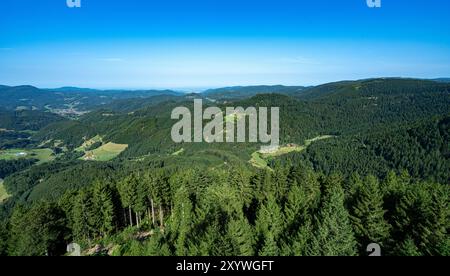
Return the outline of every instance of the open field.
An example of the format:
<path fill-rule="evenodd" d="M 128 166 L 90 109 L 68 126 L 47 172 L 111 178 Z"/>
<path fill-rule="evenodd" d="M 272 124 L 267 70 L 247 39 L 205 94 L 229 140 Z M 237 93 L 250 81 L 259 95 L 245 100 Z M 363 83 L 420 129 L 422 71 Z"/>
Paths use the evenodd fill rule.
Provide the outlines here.
<path fill-rule="evenodd" d="M 117 144 L 110 142 L 98 148 L 91 151 L 86 152 L 84 156 L 80 158 L 87 161 L 91 160 L 92 161 L 107 161 L 111 160 L 116 157 L 128 147 L 128 145 L 126 144 Z"/>
<path fill-rule="evenodd" d="M 55 159 L 55 157 L 52 150 L 48 148 L 43 148 L 45 149 L 16 149 L 0 150 L 0 160 L 15 160 L 23 158 L 30 159 L 37 159 L 39 160 L 38 164 L 40 164 L 51 161 Z"/>
<path fill-rule="evenodd" d="M 3 180 L 1 178 L 0 180 L 0 203 L 1 203 L 5 200 L 11 196 L 7 193 L 3 184 Z"/>

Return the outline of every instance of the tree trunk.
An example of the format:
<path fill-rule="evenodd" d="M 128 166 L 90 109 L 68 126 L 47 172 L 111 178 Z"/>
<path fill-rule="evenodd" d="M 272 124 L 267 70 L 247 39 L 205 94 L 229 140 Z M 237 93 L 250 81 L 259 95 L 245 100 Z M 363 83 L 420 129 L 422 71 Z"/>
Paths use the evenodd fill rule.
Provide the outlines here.
<path fill-rule="evenodd" d="M 123 220 L 125 227 L 127 224 L 127 220 L 126 211 L 124 207 L 123 210 Z"/>
<path fill-rule="evenodd" d="M 159 209 L 160 223 L 160 227 L 163 228 L 164 228 L 163 215 L 164 217 L 163 212 L 162 205 L 160 202 Z"/>
<path fill-rule="evenodd" d="M 152 225 L 155 226 L 155 216 L 154 203 L 153 199 L 149 200 L 151 201 L 151 207 L 152 221 Z"/>
<path fill-rule="evenodd" d="M 129 205 L 128 209 L 129 207 L 129 213 L 130 225 L 133 226 L 132 215 L 131 208 Z"/>
<path fill-rule="evenodd" d="M 135 212 L 137 226 L 139 229 L 139 219 L 138 214 L 139 213 Z"/>

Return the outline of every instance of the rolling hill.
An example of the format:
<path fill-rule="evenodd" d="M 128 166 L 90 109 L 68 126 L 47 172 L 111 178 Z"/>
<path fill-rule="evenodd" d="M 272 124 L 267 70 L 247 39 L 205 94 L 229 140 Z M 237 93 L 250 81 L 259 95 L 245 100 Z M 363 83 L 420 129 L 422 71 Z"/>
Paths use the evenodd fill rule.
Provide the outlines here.
<path fill-rule="evenodd" d="M 178 95 L 158 95 L 145 98 L 113 99 L 110 103 L 93 107 L 91 112 L 69 119 L 43 111 L 2 111 L 3 125 L 13 130 L 0 132 L 0 142 L 7 142 L 9 149 L 2 152 L 8 155 L 36 150 L 51 153 L 46 163 L 23 155 L 1 160 L 3 184 L 0 217 L 11 220 L 11 225 L 34 225 L 36 217 L 50 213 L 52 219 L 41 219 L 46 223 L 64 222 L 58 242 L 82 241 L 117 245 L 117 254 L 129 254 L 144 245 L 151 254 L 160 254 L 162 245 L 167 255 L 175 255 L 186 246 L 177 244 L 185 238 L 200 243 L 212 236 L 218 241 L 231 236 L 226 242 L 233 246 L 232 238 L 238 233 L 257 231 L 265 221 L 273 225 L 272 214 L 279 215 L 277 219 L 285 230 L 277 240 L 293 245 L 279 247 L 288 255 L 297 243 L 289 231 L 299 232 L 297 221 L 302 220 L 302 236 L 313 233 L 305 244 L 306 250 L 314 250 L 314 235 L 320 232 L 324 207 L 333 199 L 334 205 L 350 225 L 357 226 L 349 217 L 360 203 L 361 196 L 377 195 L 379 208 L 393 230 L 387 234 L 395 242 L 386 244 L 388 254 L 410 254 L 403 251 L 405 242 L 418 244 L 414 249 L 424 255 L 446 254 L 446 227 L 438 220 L 448 213 L 448 186 L 450 166 L 450 84 L 433 81 L 389 78 L 339 82 L 299 90 L 295 88 L 236 88 L 200 94 Z M 180 105 L 192 109 L 193 98 L 204 98 L 204 106 L 217 105 L 222 109 L 228 106 L 255 106 L 280 107 L 280 150 L 269 154 L 258 154 L 260 143 L 174 143 L 169 136 L 174 121 L 170 117 L 172 109 Z M 20 228 L 14 233 L 26 242 L 33 231 Z M 99 214 L 99 209 L 108 214 L 92 220 L 84 219 Z M 26 141 L 27 150 L 20 150 L 19 138 Z M 250 250 L 260 251 L 263 246 L 249 245 Z M 153 231 L 151 236 L 142 237 L 144 230 Z M 197 245 L 187 248 L 197 254 Z M 234 95 L 228 98 L 222 94 L 227 91 Z M 233 247 L 225 246 L 216 255 Z M 292 223 L 285 224 L 283 218 L 290 218 Z M 191 230 L 184 233 L 179 225 Z M 160 220 L 151 219 L 155 212 Z M 399 225 L 399 216 L 406 226 Z M 104 232 L 97 230 L 107 224 Z M 355 245 L 352 250 L 364 250 Z M 188 220 L 182 220 L 186 211 Z M 328 218 L 336 217 L 333 211 Z M 262 221 L 261 216 L 270 215 Z"/>
<path fill-rule="evenodd" d="M 37 110 L 50 111 L 56 113 L 80 115 L 83 112 L 91 110 L 97 107 L 111 103 L 116 100 L 135 98 L 146 98 L 161 95 L 167 95 L 174 96 L 181 95 L 181 93 L 169 90 L 138 90 L 134 91 L 122 90 L 99 90 L 67 87 L 56 89 L 41 89 L 31 86 L 18 86 L 14 87 L 4 86 L 0 86 L 0 106 L 9 110 Z"/>
<path fill-rule="evenodd" d="M 291 95 L 299 93 L 305 89 L 305 87 L 299 86 L 285 86 L 278 85 L 274 86 L 242 86 L 230 87 L 214 89 L 207 90 L 202 93 L 206 97 L 217 100 L 240 100 L 252 97 L 259 94 L 268 94 L 272 93 L 281 94 Z"/>

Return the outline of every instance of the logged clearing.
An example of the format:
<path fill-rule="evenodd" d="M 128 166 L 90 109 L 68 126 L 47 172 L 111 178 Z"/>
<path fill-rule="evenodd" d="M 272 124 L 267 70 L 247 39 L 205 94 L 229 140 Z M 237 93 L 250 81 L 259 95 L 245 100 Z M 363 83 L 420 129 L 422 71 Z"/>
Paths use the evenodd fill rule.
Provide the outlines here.
<path fill-rule="evenodd" d="M 305 146 L 309 146 L 311 143 L 321 140 L 328 139 L 336 137 L 337 136 L 329 135 L 323 135 L 321 136 L 316 137 L 312 139 L 310 139 L 305 141 Z"/>
<path fill-rule="evenodd" d="M 128 147 L 128 145 L 126 144 L 117 144 L 110 142 L 98 148 L 91 151 L 87 151 L 83 157 L 81 158 L 84 160 L 89 161 L 108 161 L 113 159 L 116 157 Z"/>
<path fill-rule="evenodd" d="M 24 158 L 27 159 L 37 159 L 39 160 L 38 164 L 40 164 L 54 160 L 55 158 L 53 150 L 52 150 L 48 148 L 43 148 L 45 149 L 16 149 L 0 150 L 0 160 L 16 160 Z"/>
<path fill-rule="evenodd" d="M 278 147 L 276 150 L 263 152 L 259 151 L 252 153 L 251 158 L 249 162 L 255 167 L 260 168 L 269 168 L 268 166 L 267 159 L 277 157 L 294 152 L 300 152 L 304 150 L 314 142 L 335 137 L 331 135 L 322 135 L 324 136 L 319 136 L 312 139 L 305 140 L 305 145 L 287 144 L 288 145 Z"/>
<path fill-rule="evenodd" d="M 6 190 L 3 184 L 3 180 L 1 178 L 0 181 L 0 203 L 4 202 L 7 198 L 11 197 L 10 196 L 6 191 Z"/>

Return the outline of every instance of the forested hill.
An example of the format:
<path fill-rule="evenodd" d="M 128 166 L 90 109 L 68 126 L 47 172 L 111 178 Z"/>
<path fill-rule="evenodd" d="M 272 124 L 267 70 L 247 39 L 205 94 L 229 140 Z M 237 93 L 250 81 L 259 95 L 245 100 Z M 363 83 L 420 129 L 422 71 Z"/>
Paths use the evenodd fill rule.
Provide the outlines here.
<path fill-rule="evenodd" d="M 8 130 L 23 131 L 27 130 L 30 131 L 36 131 L 52 123 L 64 121 L 64 118 L 55 114 L 50 113 L 46 112 L 42 112 L 33 110 L 11 111 L 0 108 L 0 129 Z"/>
<path fill-rule="evenodd" d="M 415 81 L 418 87 L 414 86 L 410 80 L 402 80 L 388 79 L 363 82 L 350 82 L 331 94 L 322 96 L 320 100 L 303 99 L 303 93 L 299 94 L 300 99 L 296 100 L 290 96 L 274 94 L 258 95 L 252 98 L 229 103 L 230 106 L 279 106 L 281 111 L 281 139 L 283 143 L 301 143 L 306 139 L 324 134 L 333 134 L 337 135 L 366 132 L 371 129 L 382 127 L 385 128 L 414 122 L 421 119 L 450 113 L 450 85 L 426 81 L 421 82 Z M 144 108 L 138 103 L 137 107 L 142 109 L 132 111 L 128 108 L 121 108 L 128 113 L 103 110 L 93 112 L 82 117 L 74 122 L 51 125 L 39 133 L 36 137 L 40 139 L 57 139 L 66 141 L 69 146 L 77 147 L 82 144 L 82 137 L 91 137 L 99 134 L 111 140 L 130 145 L 128 152 L 133 156 L 149 154 L 149 142 L 163 152 L 168 146 L 172 150 L 175 145 L 161 137 L 168 134 L 174 121 L 170 120 L 170 113 L 174 107 L 182 105 L 188 106 L 192 105 L 189 99 L 183 98 L 164 102 L 153 103 Z M 389 93 L 385 92 L 384 87 L 389 87 Z M 204 100 L 205 105 L 213 103 Z M 141 152 L 133 150 L 140 147 Z M 401 86 L 405 82 L 406 88 Z"/>
<path fill-rule="evenodd" d="M 9 237 L 0 243 L 0 254 L 59 254 L 66 243 L 76 241 L 88 249 L 99 243 L 103 249 L 94 254 L 202 255 L 348 255 L 363 254 L 367 242 L 378 242 L 384 246 L 387 255 L 450 255 L 448 232 L 450 165 L 450 84 L 424 80 L 398 79 L 373 79 L 350 82 L 342 82 L 304 89 L 295 93 L 268 93 L 213 101 L 206 93 L 180 96 L 163 95 L 140 99 L 120 99 L 72 120 L 37 111 L 45 123 L 36 122 L 35 130 L 22 139 L 27 150 L 50 150 L 53 155 L 44 162 L 27 158 L 2 162 L 3 191 L 0 218 L 7 218 L 4 224 L 0 223 L 0 233 Z M 241 143 L 193 143 L 175 144 L 170 138 L 170 131 L 175 121 L 170 118 L 171 111 L 179 105 L 192 109 L 193 98 L 203 98 L 205 106 L 217 105 L 224 110 L 226 106 L 280 106 L 280 141 L 286 151 L 271 155 L 258 154 L 259 144 Z M 4 110 L 3 116 L 18 136 L 27 128 L 18 115 Z M 43 238 L 30 238 L 37 229 L 46 229 Z M 2 131 L 0 139 L 11 139 L 11 132 Z M 15 150 L 9 140 L 0 150 Z"/>
<path fill-rule="evenodd" d="M 160 95 L 170 95 L 174 96 L 182 94 L 171 90 L 104 90 L 84 89 L 71 87 L 67 87 L 58 89 L 41 89 L 27 85 L 22 86 L 0 86 L 0 106 L 9 110 L 39 110 L 56 112 L 71 111 L 78 111 L 78 112 L 91 110 L 96 107 L 107 104 L 119 99 L 140 98 L 145 98 Z"/>
<path fill-rule="evenodd" d="M 383 79 L 372 79 L 356 81 L 346 81 L 326 84 L 305 89 L 302 93 L 298 94 L 298 98 L 306 100 L 317 100 L 321 99 L 328 100 L 335 98 L 335 100 L 345 100 L 354 97 L 366 97 L 387 96 L 407 98 L 408 97 L 422 95 L 426 95 L 430 96 L 434 94 L 448 93 L 450 89 L 450 84 L 448 83 L 429 80 L 393 78 L 385 78 Z"/>
<path fill-rule="evenodd" d="M 219 100 L 240 100 L 254 96 L 260 94 L 267 94 L 274 93 L 279 94 L 294 95 L 299 93 L 305 89 L 305 87 L 299 86 L 285 86 L 277 85 L 275 86 L 241 86 L 213 89 L 205 90 L 202 94 L 209 98 Z"/>

